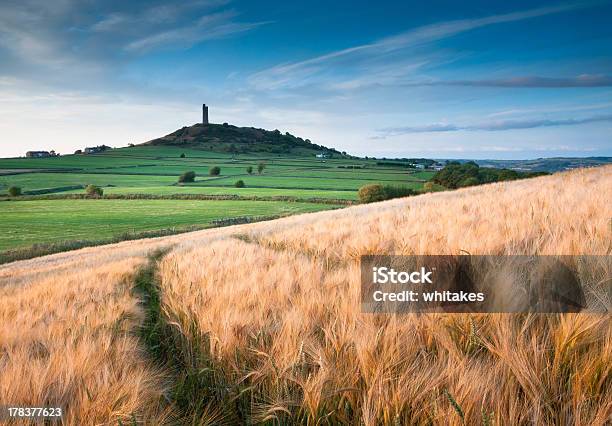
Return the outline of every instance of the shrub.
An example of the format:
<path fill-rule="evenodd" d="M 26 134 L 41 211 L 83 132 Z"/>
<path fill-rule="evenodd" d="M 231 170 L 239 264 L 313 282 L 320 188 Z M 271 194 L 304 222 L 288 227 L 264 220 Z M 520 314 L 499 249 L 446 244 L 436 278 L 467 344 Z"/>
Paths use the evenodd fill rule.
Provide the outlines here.
<path fill-rule="evenodd" d="M 187 171 L 182 174 L 179 176 L 178 183 L 194 182 L 196 175 L 197 174 L 193 171 Z"/>
<path fill-rule="evenodd" d="M 99 197 L 103 196 L 103 189 L 95 185 L 89 184 L 85 189 L 87 195 L 91 197 Z"/>
<path fill-rule="evenodd" d="M 16 197 L 21 195 L 22 193 L 22 191 L 20 187 L 12 186 L 8 188 L 8 194 L 12 197 Z"/>
<path fill-rule="evenodd" d="M 361 187 L 358 192 L 360 202 L 364 203 L 368 203 L 414 195 L 417 193 L 413 189 L 400 186 L 385 185 L 379 184 L 369 184 Z"/>
<path fill-rule="evenodd" d="M 404 187 L 402 186 L 384 185 L 383 188 L 386 195 L 386 199 L 390 199 L 403 197 L 416 195 L 416 191 L 410 188 Z"/>
<path fill-rule="evenodd" d="M 258 165 L 257 170 L 258 168 L 258 173 L 261 174 L 266 167 L 266 164 L 264 162 L 260 162 Z"/>
<path fill-rule="evenodd" d="M 186 157 L 185 153 L 181 153 L 180 156 L 180 158 L 185 158 Z"/>
<path fill-rule="evenodd" d="M 212 176 L 216 176 L 220 175 L 221 170 L 220 167 L 216 166 L 210 168 L 209 173 Z"/>
<path fill-rule="evenodd" d="M 437 192 L 446 190 L 447 189 L 443 186 L 432 181 L 429 181 L 424 184 L 423 189 L 424 192 Z"/>
<path fill-rule="evenodd" d="M 243 180 L 239 180 L 235 182 L 235 187 L 238 188 L 244 188 L 245 186 L 245 184 Z"/>
<path fill-rule="evenodd" d="M 246 169 L 246 170 L 248 174 L 252 174 L 253 172 L 253 168 L 252 166 L 248 166 Z"/>
<path fill-rule="evenodd" d="M 373 202 L 382 201 L 386 199 L 385 191 L 383 185 L 379 184 L 369 184 L 361 187 L 358 192 L 358 196 L 361 203 L 369 203 Z"/>

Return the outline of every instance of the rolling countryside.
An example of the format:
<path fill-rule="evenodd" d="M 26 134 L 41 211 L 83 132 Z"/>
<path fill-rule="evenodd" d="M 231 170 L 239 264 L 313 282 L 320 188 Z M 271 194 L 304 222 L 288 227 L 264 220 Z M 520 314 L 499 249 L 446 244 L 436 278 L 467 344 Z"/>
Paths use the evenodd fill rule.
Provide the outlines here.
<path fill-rule="evenodd" d="M 0 0 L 0 426 L 612 426 L 612 1 L 325 1 L 163 0 L 101 1 Z"/>
<path fill-rule="evenodd" d="M 393 185 L 419 191 L 433 175 L 433 171 L 418 169 L 406 162 L 399 164 L 377 160 L 353 157 L 290 135 L 258 129 L 212 124 L 205 126 L 197 124 L 140 145 L 114 149 L 107 147 L 96 152 L 37 158 L 0 158 L 0 212 L 3 218 L 0 228 L 0 250 L 26 249 L 31 246 L 79 241 L 85 245 L 135 237 L 142 233 L 146 236 L 197 229 L 235 222 L 255 221 L 299 213 L 339 208 L 358 202 L 358 188 L 372 184 Z M 102 189 L 103 196 L 83 199 L 88 184 Z M 190 170 L 196 174 L 192 182 L 179 182 L 180 175 Z M 21 191 L 20 197 L 11 197 L 8 190 L 17 186 Z M 189 138 L 176 135 L 195 134 Z"/>

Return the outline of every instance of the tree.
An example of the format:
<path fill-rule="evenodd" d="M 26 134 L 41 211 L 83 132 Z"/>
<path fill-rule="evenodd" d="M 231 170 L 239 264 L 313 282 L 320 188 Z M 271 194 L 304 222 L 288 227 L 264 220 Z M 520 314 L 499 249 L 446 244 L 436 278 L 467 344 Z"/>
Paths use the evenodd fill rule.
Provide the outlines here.
<path fill-rule="evenodd" d="M 235 182 L 235 187 L 238 188 L 244 188 L 245 186 L 245 184 L 243 180 L 239 180 Z"/>
<path fill-rule="evenodd" d="M 196 175 L 197 174 L 193 171 L 187 171 L 185 172 L 179 176 L 178 182 L 181 183 L 194 182 Z"/>
<path fill-rule="evenodd" d="M 103 189 L 95 185 L 91 184 L 90 184 L 85 188 L 86 194 L 90 197 L 92 197 L 97 198 L 103 196 Z"/>
<path fill-rule="evenodd" d="M 12 186 L 8 188 L 8 194 L 12 197 L 16 197 L 21 195 L 22 193 L 22 191 L 20 187 Z"/>
<path fill-rule="evenodd" d="M 253 172 L 253 168 L 252 166 L 248 166 L 246 169 L 246 170 L 248 174 L 252 174 Z"/>
<path fill-rule="evenodd" d="M 257 170 L 258 168 L 258 173 L 261 174 L 262 174 L 262 173 L 266 167 L 266 164 L 264 162 L 260 162 L 258 165 Z"/>
<path fill-rule="evenodd" d="M 216 166 L 209 168 L 209 174 L 212 176 L 216 176 L 220 175 L 221 170 L 220 167 Z"/>
<path fill-rule="evenodd" d="M 533 177 L 533 173 L 518 172 L 514 170 L 483 167 L 479 167 L 476 163 L 471 161 L 462 164 L 455 161 L 447 162 L 445 167 L 434 175 L 431 180 L 435 183 L 450 189 L 508 180 L 512 180 Z"/>
<path fill-rule="evenodd" d="M 181 153 L 180 156 L 180 158 L 185 158 L 186 157 L 185 153 Z"/>

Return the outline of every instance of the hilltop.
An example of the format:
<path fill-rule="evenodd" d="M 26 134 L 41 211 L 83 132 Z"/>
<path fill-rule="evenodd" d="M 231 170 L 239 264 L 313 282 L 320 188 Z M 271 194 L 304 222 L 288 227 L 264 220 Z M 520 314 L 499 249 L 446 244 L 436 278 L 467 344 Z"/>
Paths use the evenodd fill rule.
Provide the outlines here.
<path fill-rule="evenodd" d="M 227 123 L 219 124 L 203 124 L 199 123 L 191 126 L 186 126 L 160 138 L 154 139 L 142 145 L 162 145 L 187 147 L 215 152 L 221 152 L 237 154 L 250 153 L 261 153 L 284 154 L 306 155 L 325 154 L 331 157 L 346 157 L 346 153 L 341 153 L 335 149 L 312 143 L 309 139 L 297 137 L 287 132 L 283 134 L 278 129 L 273 131 L 251 127 L 238 127 Z"/>

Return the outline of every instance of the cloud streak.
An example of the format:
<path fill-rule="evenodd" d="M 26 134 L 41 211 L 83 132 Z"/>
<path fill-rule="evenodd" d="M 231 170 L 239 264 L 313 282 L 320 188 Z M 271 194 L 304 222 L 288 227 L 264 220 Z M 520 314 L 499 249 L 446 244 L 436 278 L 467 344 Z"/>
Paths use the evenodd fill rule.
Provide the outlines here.
<path fill-rule="evenodd" d="M 143 9 L 138 9 L 138 11 L 133 13 L 125 12 L 115 12 L 109 13 L 92 25 L 89 30 L 96 32 L 122 32 L 129 33 L 135 30 L 142 30 L 141 26 L 164 25 L 174 24 L 182 18 L 197 13 L 201 14 L 203 10 L 222 6 L 227 4 L 230 0 L 192 0 L 182 2 L 175 4 L 164 4 Z"/>
<path fill-rule="evenodd" d="M 234 11 L 226 11 L 200 17 L 194 24 L 186 27 L 181 27 L 170 30 L 157 33 L 135 40 L 127 44 L 124 49 L 131 52 L 141 52 L 164 46 L 174 46 L 189 47 L 199 42 L 226 37 L 235 34 L 245 32 L 266 24 L 271 23 L 269 21 L 265 22 L 247 23 L 235 22 L 231 19 L 237 15 Z"/>
<path fill-rule="evenodd" d="M 254 74 L 249 79 L 250 83 L 257 89 L 275 89 L 300 86 L 300 81 L 306 81 L 314 75 L 332 66 L 338 66 L 340 62 L 359 61 L 365 58 L 382 57 L 398 51 L 421 46 L 479 28 L 496 24 L 513 22 L 568 11 L 588 6 L 583 3 L 569 3 L 553 6 L 536 8 L 518 12 L 494 15 L 482 18 L 455 20 L 422 26 L 405 32 L 370 43 L 339 50 L 298 62 L 281 64 Z"/>
<path fill-rule="evenodd" d="M 535 76 L 529 76 L 501 79 L 465 80 L 437 81 L 405 83 L 404 86 L 457 86 L 480 87 L 519 88 L 570 88 L 593 87 L 612 87 L 612 77 L 604 75 L 583 74 L 574 77 L 562 78 L 555 78 Z"/>
<path fill-rule="evenodd" d="M 600 122 L 612 122 L 612 114 L 575 119 L 536 119 L 514 120 L 502 120 L 463 125 L 447 123 L 435 123 L 417 126 L 392 127 L 379 130 L 379 135 L 375 138 L 383 138 L 389 136 L 396 136 L 406 134 L 422 133 L 445 132 L 468 131 L 502 131 L 522 129 L 528 129 L 544 127 L 569 126 L 579 125 Z"/>

